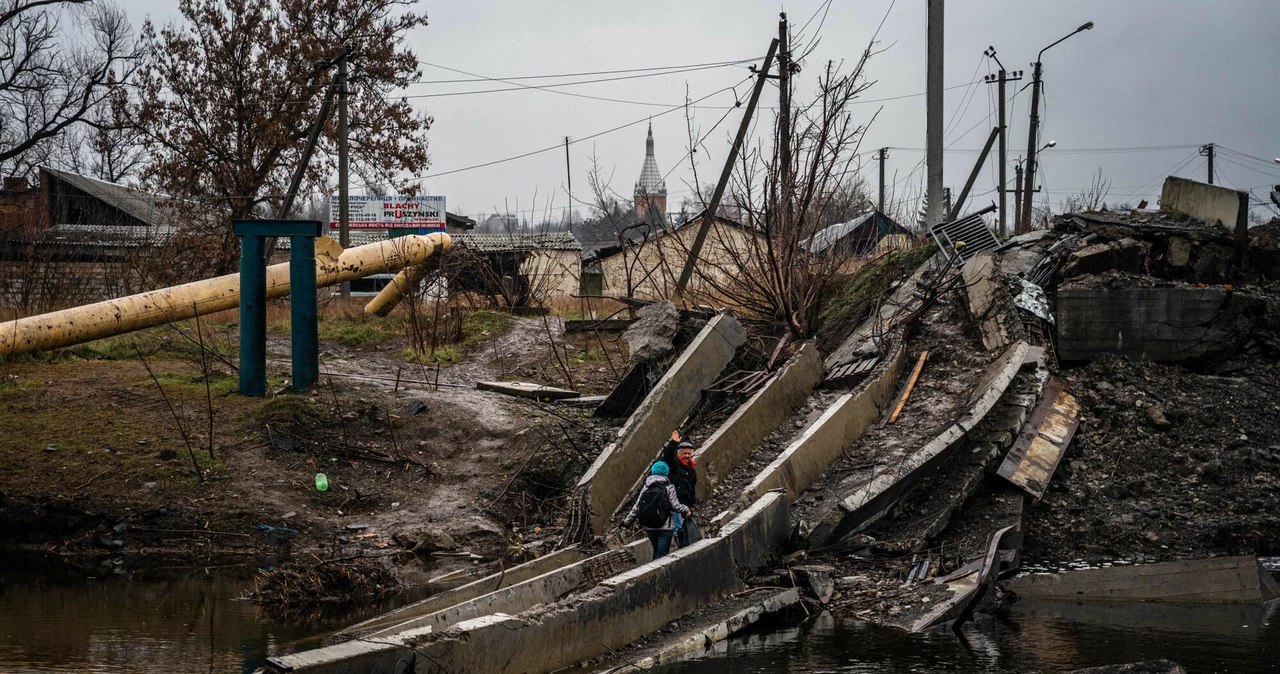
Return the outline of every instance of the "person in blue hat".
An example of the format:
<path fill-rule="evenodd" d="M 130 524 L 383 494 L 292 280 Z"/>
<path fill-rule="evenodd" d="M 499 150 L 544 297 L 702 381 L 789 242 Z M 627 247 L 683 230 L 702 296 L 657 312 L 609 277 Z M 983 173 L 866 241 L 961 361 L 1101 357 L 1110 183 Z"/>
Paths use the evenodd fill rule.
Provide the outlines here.
<path fill-rule="evenodd" d="M 674 532 L 674 514 L 689 515 L 689 508 L 680 502 L 675 489 L 669 478 L 670 468 L 665 462 L 657 461 L 650 468 L 650 474 L 646 479 L 639 496 L 628 514 L 623 521 L 623 526 L 628 527 L 637 522 L 642 526 L 653 548 L 653 559 L 658 559 L 669 553 Z"/>

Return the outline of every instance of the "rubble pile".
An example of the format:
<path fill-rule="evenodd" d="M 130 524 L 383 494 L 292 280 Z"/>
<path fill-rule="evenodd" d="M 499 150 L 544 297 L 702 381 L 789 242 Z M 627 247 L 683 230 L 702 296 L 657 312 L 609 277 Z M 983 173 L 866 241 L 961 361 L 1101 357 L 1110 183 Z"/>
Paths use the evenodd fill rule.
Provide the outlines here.
<path fill-rule="evenodd" d="M 1247 358 L 1234 362 L 1231 375 L 1198 374 L 1181 367 L 1107 356 L 1063 377 L 1083 406 L 1080 428 L 1044 499 L 1028 508 L 1026 557 L 1055 562 L 1079 560 L 1101 562 L 1124 557 L 1157 561 L 1237 554 L 1277 554 L 1280 550 L 1280 364 L 1269 358 Z"/>

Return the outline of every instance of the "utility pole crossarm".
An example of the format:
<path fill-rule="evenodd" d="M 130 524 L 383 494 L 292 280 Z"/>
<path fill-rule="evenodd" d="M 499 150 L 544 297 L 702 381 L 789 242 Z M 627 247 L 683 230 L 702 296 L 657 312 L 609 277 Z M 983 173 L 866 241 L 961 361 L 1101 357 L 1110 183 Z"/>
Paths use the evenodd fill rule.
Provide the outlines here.
<path fill-rule="evenodd" d="M 703 218 L 676 286 L 674 296 L 680 298 L 684 292 L 705 241 L 706 236 L 717 211 L 752 119 L 767 76 L 780 43 L 775 37 L 770 44 L 734 141 L 731 147 L 720 178 L 703 214 Z"/>

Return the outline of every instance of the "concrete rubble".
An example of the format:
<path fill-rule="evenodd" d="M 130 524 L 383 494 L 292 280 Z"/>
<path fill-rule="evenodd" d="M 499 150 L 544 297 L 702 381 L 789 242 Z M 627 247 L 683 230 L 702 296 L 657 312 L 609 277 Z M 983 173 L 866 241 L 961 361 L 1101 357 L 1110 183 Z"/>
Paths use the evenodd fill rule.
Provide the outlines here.
<path fill-rule="evenodd" d="M 954 265 L 936 255 L 896 288 L 821 362 L 816 342 L 798 344 L 762 388 L 734 399 L 702 434 L 699 514 L 707 539 L 649 563 L 644 540 L 606 551 L 599 547 L 669 430 L 698 417 L 694 409 L 748 339 L 742 324 L 727 314 L 716 315 L 687 346 L 578 483 L 566 544 L 565 556 L 488 593 L 464 592 L 354 630 L 381 639 L 326 663 L 307 653 L 272 660 L 278 671 L 344 671 L 356 661 L 371 669 L 421 657 L 451 671 L 543 672 L 604 657 L 640 639 L 627 671 L 646 668 L 698 650 L 786 604 L 806 603 L 914 632 L 961 625 L 975 613 L 1024 597 L 1262 602 L 1280 595 L 1280 587 L 1253 557 L 1280 551 L 1280 423 L 1280 394 L 1277 223 L 1240 236 L 1235 222 L 1197 221 L 1187 211 L 1064 214 L 1048 230 L 1020 236 Z M 666 324 L 679 322 L 674 306 L 650 305 L 628 332 L 636 349 L 659 354 Z M 925 351 L 930 354 L 895 423 L 888 418 L 906 383 L 903 371 Z M 1171 663 L 1137 663 L 1088 671 L 1181 671 Z"/>

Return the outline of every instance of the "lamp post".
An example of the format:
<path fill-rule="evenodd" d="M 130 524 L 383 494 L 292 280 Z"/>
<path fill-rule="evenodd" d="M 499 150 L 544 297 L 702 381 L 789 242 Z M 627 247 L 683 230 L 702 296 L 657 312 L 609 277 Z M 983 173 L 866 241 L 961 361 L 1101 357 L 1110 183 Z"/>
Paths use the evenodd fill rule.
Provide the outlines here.
<path fill-rule="evenodd" d="M 1032 201 L 1030 188 L 1034 183 L 1036 164 L 1035 154 L 1039 119 L 1038 111 L 1040 92 L 1042 81 L 1042 57 L 1044 52 L 1076 34 L 1094 28 L 1093 22 L 1087 22 L 1071 33 L 1043 48 L 1039 53 L 1033 67 L 1032 100 L 1031 104 L 1029 133 L 1025 179 L 1024 183 L 1028 188 L 1023 191 L 1022 215 L 1019 221 L 1022 233 L 1029 231 Z"/>

